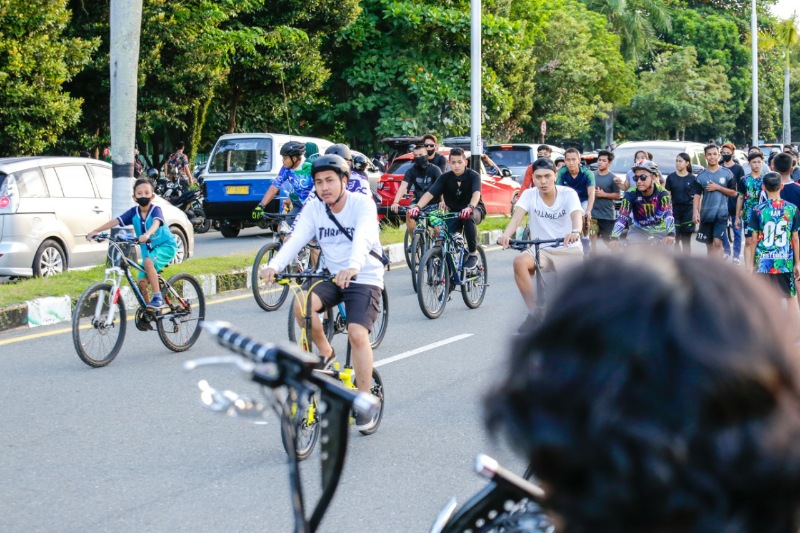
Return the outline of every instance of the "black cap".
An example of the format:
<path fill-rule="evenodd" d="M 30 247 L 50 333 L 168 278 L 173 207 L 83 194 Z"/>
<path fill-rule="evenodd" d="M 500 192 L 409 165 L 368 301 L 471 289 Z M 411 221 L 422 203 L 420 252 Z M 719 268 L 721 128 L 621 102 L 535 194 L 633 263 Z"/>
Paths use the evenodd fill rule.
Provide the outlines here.
<path fill-rule="evenodd" d="M 768 189 L 776 190 L 780 185 L 782 180 L 780 175 L 776 172 L 769 172 L 763 176 L 762 181 L 763 185 Z"/>
<path fill-rule="evenodd" d="M 533 171 L 544 169 L 555 171 L 555 165 L 553 161 L 549 158 L 544 157 L 540 157 L 532 163 L 532 167 Z"/>

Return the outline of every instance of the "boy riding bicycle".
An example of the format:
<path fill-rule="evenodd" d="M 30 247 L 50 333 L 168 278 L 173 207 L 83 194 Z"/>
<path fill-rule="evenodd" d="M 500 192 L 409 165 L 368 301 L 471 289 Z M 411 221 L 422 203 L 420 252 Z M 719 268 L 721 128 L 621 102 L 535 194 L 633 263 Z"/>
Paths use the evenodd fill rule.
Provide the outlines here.
<path fill-rule="evenodd" d="M 152 184 L 148 179 L 140 178 L 135 181 L 133 189 L 133 198 L 138 205 L 133 207 L 115 219 L 113 219 L 87 234 L 86 239 L 91 240 L 98 234 L 117 226 L 127 226 L 132 225 L 139 242 L 144 272 L 139 272 L 138 286 L 143 296 L 147 301 L 148 283 L 153 289 L 153 295 L 147 306 L 150 309 L 157 309 L 164 306 L 158 282 L 158 272 L 168 265 L 174 258 L 177 250 L 177 244 L 174 237 L 166 225 L 161 208 L 152 204 L 154 193 Z"/>
<path fill-rule="evenodd" d="M 348 325 L 348 340 L 351 346 L 358 390 L 370 393 L 373 361 L 373 355 L 369 335 L 379 311 L 383 286 L 384 267 L 379 254 L 381 250 L 376 206 L 372 199 L 360 193 L 351 193 L 345 189 L 351 171 L 346 161 L 338 155 L 324 155 L 312 163 L 311 172 L 318 201 L 312 200 L 305 205 L 296 220 L 292 238 L 286 242 L 261 275 L 270 284 L 277 273 L 286 267 L 306 243 L 317 237 L 328 268 L 335 277 L 335 282 L 326 281 L 315 285 L 312 290 L 311 304 L 313 309 L 311 336 L 323 359 L 322 367 L 331 363 L 336 356 L 326 337 L 318 314 L 326 306 L 332 307 L 344 302 Z M 360 432 L 376 427 L 376 421 L 358 413 L 355 425 Z M 302 321 L 301 305 L 295 302 L 295 317 Z"/>

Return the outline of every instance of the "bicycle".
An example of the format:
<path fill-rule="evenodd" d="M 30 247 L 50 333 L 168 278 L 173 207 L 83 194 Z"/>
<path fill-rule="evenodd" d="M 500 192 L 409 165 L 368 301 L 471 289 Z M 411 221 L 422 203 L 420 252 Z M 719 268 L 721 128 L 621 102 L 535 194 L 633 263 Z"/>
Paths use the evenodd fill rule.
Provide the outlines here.
<path fill-rule="evenodd" d="M 439 236 L 435 239 L 434 246 L 429 249 L 421 259 L 417 275 L 417 294 L 420 307 L 424 315 L 430 319 L 436 319 L 443 313 L 452 291 L 456 287 L 460 287 L 463 301 L 471 310 L 480 306 L 485 296 L 488 278 L 487 264 L 484 250 L 479 244 L 477 248 L 478 262 L 473 269 L 465 269 L 463 265 L 468 255 L 465 238 L 461 233 L 451 234 L 446 225 L 442 225 Z M 437 217 L 443 221 L 459 217 L 458 213 L 449 213 Z"/>
<path fill-rule="evenodd" d="M 509 247 L 516 250 L 521 251 L 527 250 L 530 246 L 534 246 L 534 253 L 535 273 L 537 308 L 541 310 L 545 309 L 546 305 L 546 294 L 545 287 L 546 283 L 543 277 L 540 262 L 540 249 L 541 245 L 550 244 L 554 244 L 557 246 L 563 244 L 564 238 L 557 238 L 557 239 L 511 240 L 509 242 Z"/>
<path fill-rule="evenodd" d="M 194 277 L 186 273 L 178 273 L 165 280 L 159 271 L 158 278 L 165 306 L 156 310 L 147 309 L 145 300 L 132 274 L 132 270 L 144 272 L 144 268 L 128 257 L 130 247 L 139 241 L 129 234 L 121 233 L 114 238 L 102 233 L 93 239 L 98 242 L 106 240 L 110 243 L 111 267 L 106 269 L 104 281 L 90 286 L 79 298 L 72 315 L 72 332 L 73 342 L 80 359 L 89 366 L 100 367 L 108 365 L 118 354 L 124 340 L 127 325 L 125 304 L 120 290 L 125 277 L 139 305 L 135 315 L 135 326 L 141 331 L 151 331 L 154 321 L 162 343 L 169 349 L 175 352 L 187 351 L 196 341 L 200 333 L 198 323 L 205 318 L 205 300 L 201 285 Z"/>
<path fill-rule="evenodd" d="M 213 365 L 230 365 L 240 369 L 246 378 L 262 386 L 266 404 L 239 395 L 231 391 L 217 391 L 204 380 L 198 383 L 201 393 L 201 401 L 207 409 L 233 417 L 246 418 L 260 423 L 270 409 L 280 416 L 281 432 L 288 455 L 289 473 L 295 533 L 312 533 L 317 530 L 338 486 L 343 469 L 349 433 L 349 419 L 353 408 L 369 416 L 381 406 L 373 395 L 346 388 L 314 369 L 319 359 L 300 350 L 297 345 L 261 344 L 239 333 L 223 322 L 203 322 L 201 326 L 213 335 L 219 344 L 242 356 L 211 357 L 185 362 L 184 369 L 190 370 Z M 298 390 L 300 395 L 318 397 L 319 410 L 325 412 L 326 424 L 320 424 L 322 453 L 320 454 L 323 490 L 310 518 L 306 516 L 298 458 L 294 452 L 296 436 L 292 422 L 290 404 L 271 392 L 277 389 Z"/>
<path fill-rule="evenodd" d="M 284 286 L 277 290 L 274 286 L 267 286 L 260 277 L 261 270 L 265 268 L 282 246 L 284 241 L 291 233 L 291 228 L 287 219 L 296 215 L 264 213 L 262 218 L 271 218 L 279 221 L 277 229 L 273 231 L 273 241 L 261 247 L 255 258 L 251 273 L 251 288 L 257 304 L 264 310 L 268 312 L 276 310 L 284 303 L 288 294 L 288 287 Z M 311 258 L 311 245 L 304 246 L 291 264 L 285 268 L 285 272 L 293 271 L 304 271 L 310 266 Z"/>
<path fill-rule="evenodd" d="M 415 229 L 412 233 L 410 246 L 404 246 L 404 250 L 407 250 L 408 265 L 411 272 L 412 286 L 416 293 L 418 289 L 417 284 L 417 274 L 421 260 L 427 251 L 434 245 L 436 237 L 444 223 L 441 217 L 444 213 L 435 206 L 427 206 L 422 209 Z M 403 211 L 408 208 L 402 208 Z"/>
<path fill-rule="evenodd" d="M 313 287 L 325 281 L 333 281 L 334 277 L 328 273 L 303 272 L 303 273 L 285 273 L 276 275 L 277 282 L 291 288 L 300 304 L 303 317 L 303 324 L 295 338 L 302 349 L 310 353 L 312 344 L 310 336 L 312 315 L 311 298 Z M 314 396 L 305 397 L 290 389 L 291 401 L 291 414 L 297 428 L 297 435 L 295 452 L 299 460 L 304 460 L 312 453 L 319 435 L 320 425 L 318 404 Z M 356 383 L 354 370 L 351 364 L 351 346 L 348 341 L 344 368 L 337 362 L 324 369 L 319 369 L 314 371 L 338 379 L 346 389 L 356 389 Z M 377 430 L 383 415 L 384 395 L 383 382 L 377 369 L 373 368 L 372 375 L 371 392 L 379 401 L 379 407 L 375 415 L 376 425 L 368 430 L 358 430 L 365 435 L 373 434 Z M 323 320 L 323 328 L 333 329 L 332 323 L 329 319 L 327 326 Z M 303 281 L 308 281 L 310 285 L 305 291 L 301 286 Z M 332 317 L 333 310 L 328 308 L 327 317 Z M 290 321 L 294 321 L 293 312 L 290 316 Z M 300 297 L 302 292 L 306 298 Z"/>

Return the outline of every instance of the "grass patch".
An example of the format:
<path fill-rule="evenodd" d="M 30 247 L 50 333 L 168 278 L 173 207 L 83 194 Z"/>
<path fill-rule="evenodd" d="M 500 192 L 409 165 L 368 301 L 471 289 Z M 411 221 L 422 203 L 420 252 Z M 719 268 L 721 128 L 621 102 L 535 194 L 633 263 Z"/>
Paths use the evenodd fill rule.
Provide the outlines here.
<path fill-rule="evenodd" d="M 91 269 L 69 271 L 53 277 L 39 278 L 26 278 L 10 283 L 0 285 L 0 309 L 41 297 L 69 295 L 74 301 L 91 285 L 103 281 L 105 266 L 98 266 Z M 163 273 L 167 277 L 182 271 L 195 276 L 207 274 L 218 274 L 238 270 L 250 273 L 255 257 L 255 253 L 241 254 L 204 258 L 192 258 L 180 265 L 168 267 Z M 386 245 L 403 242 L 405 224 L 397 228 L 384 227 L 381 232 L 381 244 Z M 504 229 L 510 217 L 489 217 L 480 224 L 478 230 Z"/>

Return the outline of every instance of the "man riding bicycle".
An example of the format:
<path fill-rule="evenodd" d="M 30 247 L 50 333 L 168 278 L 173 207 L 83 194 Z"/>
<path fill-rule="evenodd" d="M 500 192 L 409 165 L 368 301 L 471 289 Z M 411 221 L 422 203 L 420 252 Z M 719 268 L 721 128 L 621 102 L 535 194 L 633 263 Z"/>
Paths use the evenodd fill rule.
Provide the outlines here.
<path fill-rule="evenodd" d="M 656 184 L 659 174 L 655 163 L 645 160 L 635 165 L 632 169 L 634 173 L 632 178 L 635 182 L 635 190 L 625 191 L 611 238 L 611 245 L 617 247 L 623 231 L 628 229 L 627 238 L 628 243 L 641 243 L 657 238 L 662 244 L 669 245 L 674 244 L 675 236 L 675 226 L 670 193 Z"/>
<path fill-rule="evenodd" d="M 414 202 L 419 202 L 423 196 L 432 186 L 441 175 L 441 171 L 439 167 L 431 163 L 427 155 L 426 149 L 424 145 L 409 145 L 414 157 L 414 163 L 406 172 L 390 208 L 393 213 L 397 213 L 400 206 L 399 202 L 405 195 L 410 188 L 413 190 L 414 198 Z M 412 233 L 416 228 L 416 220 L 410 217 L 406 212 L 406 220 L 407 232 Z"/>
<path fill-rule="evenodd" d="M 290 189 L 287 203 L 292 205 L 289 215 L 296 216 L 314 188 L 313 179 L 310 172 L 311 166 L 304 158 L 306 147 L 304 143 L 296 141 L 290 141 L 281 146 L 280 153 L 283 159 L 283 166 L 257 206 L 252 213 L 252 218 L 259 221 L 264 214 L 264 210 L 274 197 L 280 193 L 282 187 L 286 186 Z"/>
<path fill-rule="evenodd" d="M 481 200 L 481 182 L 479 174 L 474 170 L 467 168 L 467 159 L 464 151 L 459 148 L 453 148 L 450 153 L 449 160 L 451 170 L 442 174 L 430 188 L 423 194 L 418 203 L 411 206 L 407 212 L 410 218 L 418 218 L 420 210 L 440 195 L 449 212 L 459 212 L 459 218 L 446 220 L 450 234 L 463 230 L 467 242 L 469 254 L 463 268 L 472 269 L 478 264 L 477 243 L 477 225 L 483 220 L 484 212 L 479 204 Z"/>
<path fill-rule="evenodd" d="M 526 214 L 529 214 L 529 229 L 532 240 L 547 240 L 563 238 L 563 247 L 553 243 L 543 246 L 540 251 L 540 267 L 543 271 L 560 270 L 584 259 L 580 239 L 582 228 L 583 212 L 578 195 L 572 188 L 555 184 L 556 176 L 554 163 L 548 158 L 539 158 L 532 164 L 533 172 L 532 176 L 535 187 L 524 190 L 517 203 L 511 221 L 496 242 L 504 248 L 508 248 L 511 239 Z M 516 257 L 513 264 L 515 280 L 522 297 L 530 313 L 519 329 L 520 332 L 526 331 L 539 321 L 541 316 L 538 309 L 533 287 L 532 276 L 537 275 L 535 257 L 532 248 Z"/>
<path fill-rule="evenodd" d="M 334 351 L 327 340 L 318 314 L 326 305 L 332 307 L 344 302 L 348 325 L 348 340 L 351 346 L 357 385 L 361 392 L 370 392 L 373 361 L 373 354 L 369 338 L 369 333 L 378 315 L 383 287 L 384 267 L 380 259 L 381 248 L 376 206 L 373 200 L 365 195 L 347 191 L 347 181 L 350 175 L 350 168 L 346 161 L 337 155 L 323 155 L 310 166 L 318 201 L 309 201 L 296 219 L 292 239 L 286 242 L 269 264 L 263 275 L 267 283 L 271 283 L 277 273 L 288 265 L 304 245 L 314 238 L 318 239 L 327 267 L 335 277 L 335 282 L 325 281 L 313 286 L 311 301 L 313 311 L 311 337 L 323 359 L 322 367 L 331 363 L 335 357 Z M 375 421 L 360 414 L 356 418 L 356 429 L 363 431 L 374 427 Z M 295 315 L 299 323 L 303 319 L 300 304 L 295 302 Z"/>

